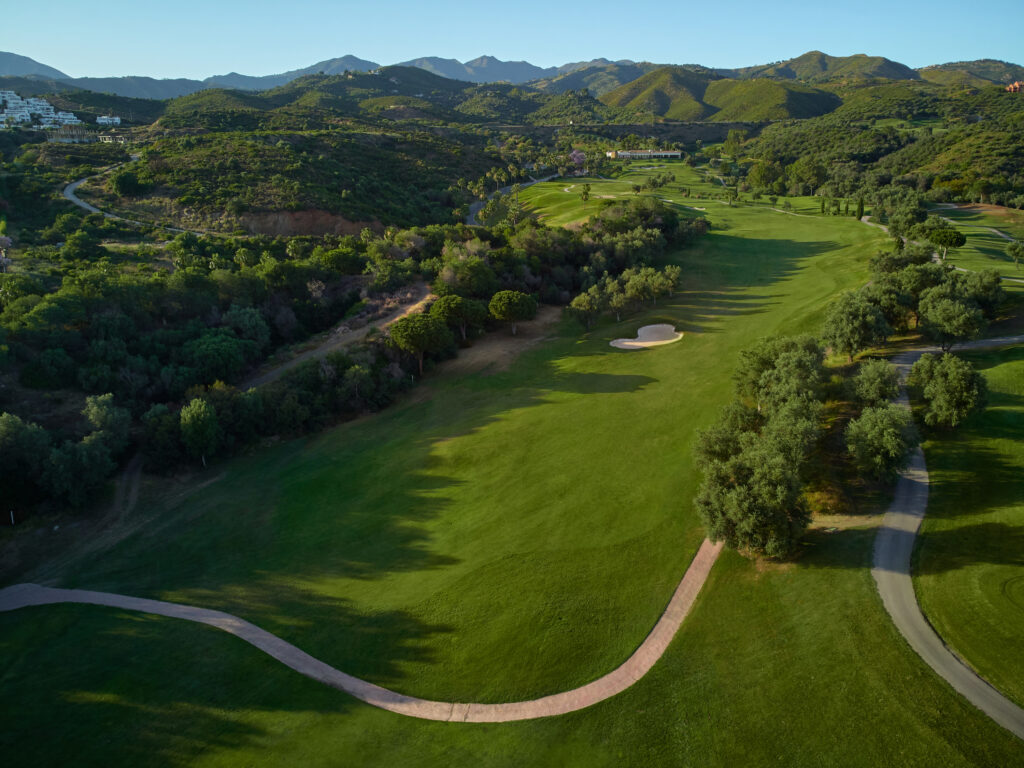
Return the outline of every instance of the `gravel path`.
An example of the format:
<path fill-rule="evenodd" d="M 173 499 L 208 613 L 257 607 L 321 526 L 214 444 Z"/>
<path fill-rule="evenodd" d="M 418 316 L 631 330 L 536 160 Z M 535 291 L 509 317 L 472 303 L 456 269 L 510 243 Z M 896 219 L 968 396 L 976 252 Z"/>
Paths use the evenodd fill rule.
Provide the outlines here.
<path fill-rule="evenodd" d="M 301 674 L 341 690 L 371 705 L 407 716 L 430 720 L 466 722 L 502 722 L 526 720 L 563 714 L 588 707 L 624 691 L 644 676 L 664 653 L 692 606 L 722 548 L 722 543 L 714 544 L 705 539 L 678 586 L 662 616 L 637 650 L 617 669 L 579 688 L 529 701 L 495 704 L 461 703 L 430 701 L 397 693 L 344 673 L 304 652 L 286 641 L 238 617 L 223 612 L 192 606 L 101 592 L 49 588 L 33 584 L 20 584 L 0 590 L 0 612 L 59 603 L 93 604 L 193 621 L 223 630 L 245 641 Z"/>
<path fill-rule="evenodd" d="M 1020 738 L 1024 738 L 1024 710 L 1005 697 L 963 663 L 945 644 L 926 619 L 917 602 L 911 577 L 911 558 L 917 533 L 927 508 L 929 479 L 923 451 L 919 446 L 912 454 L 909 466 L 900 476 L 893 501 L 884 518 L 875 542 L 872 572 L 885 607 L 896 626 L 915 652 L 938 674 L 980 710 Z M 959 349 L 981 349 L 1024 343 L 1024 335 L 971 342 L 959 345 Z M 913 363 L 925 352 L 940 350 L 931 348 L 908 351 L 894 357 L 892 361 L 904 377 Z M 905 407 L 910 408 L 905 388 L 900 393 L 898 402 Z"/>

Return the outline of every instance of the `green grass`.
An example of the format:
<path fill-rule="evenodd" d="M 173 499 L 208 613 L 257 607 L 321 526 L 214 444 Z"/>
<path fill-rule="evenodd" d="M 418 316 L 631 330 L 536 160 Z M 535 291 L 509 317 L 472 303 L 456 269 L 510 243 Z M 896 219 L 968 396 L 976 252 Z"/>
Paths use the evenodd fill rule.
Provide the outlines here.
<path fill-rule="evenodd" d="M 730 396 L 729 377 L 739 351 L 767 333 L 816 330 L 830 295 L 866 281 L 866 260 L 883 236 L 849 220 L 790 217 L 757 208 L 708 207 L 716 231 L 680 257 L 687 291 L 644 315 L 600 325 L 587 336 L 566 322 L 553 339 L 522 354 L 511 370 L 459 376 L 439 372 L 401 405 L 310 439 L 282 444 L 215 467 L 186 484 L 153 483 L 140 502 L 137 530 L 116 543 L 42 563 L 24 579 L 187 602 L 235 612 L 352 674 L 416 696 L 500 702 L 560 691 L 602 675 L 623 661 L 653 626 L 703 536 L 690 504 L 697 481 L 689 451 L 695 434 Z M 763 569 L 727 553 L 665 658 L 638 684 L 618 697 L 569 716 L 534 722 L 484 726 L 429 723 L 388 714 L 301 677 L 240 642 L 204 627 L 88 606 L 56 606 L 0 615 L 0 716 L 17 726 L 0 730 L 4 764 L 301 765 L 880 765 L 1009 765 L 1020 745 L 960 700 L 909 651 L 887 619 L 868 573 L 873 527 L 809 535 L 805 556 L 793 565 Z M 674 323 L 687 334 L 681 342 L 641 353 L 612 350 L 606 342 L 655 319 Z"/>
<path fill-rule="evenodd" d="M 976 353 L 966 356 L 983 370 L 991 389 L 989 408 L 951 434 L 938 434 L 925 444 L 931 482 L 930 500 L 914 567 L 915 585 L 923 610 L 945 641 L 986 679 L 1018 703 L 1024 705 L 1024 659 L 1019 652 L 1024 631 L 1024 506 L 1019 489 L 1024 466 L 1024 347 L 1015 347 L 997 352 Z"/>
<path fill-rule="evenodd" d="M 1003 277 L 1020 280 L 1024 278 L 1024 269 L 1017 269 L 1006 252 L 1009 241 L 990 231 L 989 228 L 995 228 L 1013 236 L 1024 237 L 1024 216 L 1019 218 L 1012 215 L 1005 218 L 971 210 L 949 209 L 938 209 L 933 212 L 951 220 L 966 237 L 967 241 L 964 247 L 948 251 L 947 261 L 956 266 L 976 271 L 995 267 Z"/>

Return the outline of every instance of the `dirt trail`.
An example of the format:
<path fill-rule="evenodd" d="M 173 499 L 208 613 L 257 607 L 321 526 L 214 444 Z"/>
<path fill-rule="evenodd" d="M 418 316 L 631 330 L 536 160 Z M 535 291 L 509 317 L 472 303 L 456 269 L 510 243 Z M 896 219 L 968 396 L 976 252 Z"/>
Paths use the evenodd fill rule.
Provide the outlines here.
<path fill-rule="evenodd" d="M 263 385 L 276 380 L 287 371 L 311 359 L 319 359 L 331 352 L 340 349 L 366 337 L 372 328 L 384 329 L 397 320 L 418 310 L 433 297 L 428 286 L 422 283 L 415 285 L 412 299 L 402 304 L 389 314 L 358 329 L 348 330 L 345 320 L 329 332 L 322 342 L 286 361 L 275 365 L 268 370 L 256 373 L 240 385 L 239 389 L 247 389 Z"/>

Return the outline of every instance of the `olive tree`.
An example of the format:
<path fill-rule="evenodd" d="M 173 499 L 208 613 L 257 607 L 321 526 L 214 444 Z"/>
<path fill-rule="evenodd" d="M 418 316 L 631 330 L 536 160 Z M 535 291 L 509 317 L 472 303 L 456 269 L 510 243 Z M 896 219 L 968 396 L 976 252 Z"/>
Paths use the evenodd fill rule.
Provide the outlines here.
<path fill-rule="evenodd" d="M 945 353 L 940 356 L 926 353 L 912 366 L 908 383 L 918 389 L 926 405 L 924 419 L 929 426 L 955 427 L 975 411 L 984 407 L 987 400 L 987 386 L 983 375 L 968 362 L 952 354 Z"/>
<path fill-rule="evenodd" d="M 861 474 L 873 477 L 877 480 L 891 482 L 908 463 L 910 452 L 920 443 L 909 410 L 902 406 L 892 403 L 865 408 L 861 415 L 848 424 L 845 434 L 847 448 Z"/>
<path fill-rule="evenodd" d="M 868 406 L 877 406 L 895 397 L 899 390 L 899 377 L 896 368 L 886 360 L 870 360 L 862 363 L 853 380 L 853 386 L 855 394 L 858 400 Z"/>
<path fill-rule="evenodd" d="M 834 351 L 847 354 L 851 363 L 855 353 L 873 344 L 884 342 L 892 330 L 879 307 L 874 304 L 861 292 L 848 291 L 840 296 L 828 309 L 821 339 L 832 347 Z"/>

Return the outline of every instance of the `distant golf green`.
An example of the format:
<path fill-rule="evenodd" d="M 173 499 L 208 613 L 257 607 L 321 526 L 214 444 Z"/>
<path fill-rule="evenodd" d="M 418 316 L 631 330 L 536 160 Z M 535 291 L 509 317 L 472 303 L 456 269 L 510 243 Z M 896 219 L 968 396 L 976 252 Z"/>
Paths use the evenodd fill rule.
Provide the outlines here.
<path fill-rule="evenodd" d="M 950 435 L 938 435 L 925 446 L 931 481 L 929 505 L 916 558 L 915 585 L 923 610 L 945 641 L 986 679 L 1018 703 L 1024 705 L 1024 659 L 1020 653 L 1024 629 L 1024 500 L 1019 493 L 1024 472 L 1024 345 L 996 352 L 974 353 L 966 356 L 983 370 L 991 389 L 989 409 Z"/>
<path fill-rule="evenodd" d="M 349 673 L 409 694 L 446 700 L 509 701 L 565 690 L 610 671 L 631 653 L 655 622 L 704 535 L 690 505 L 697 481 L 689 449 L 696 434 L 728 399 L 737 352 L 769 333 L 815 331 L 832 296 L 867 280 L 866 262 L 885 236 L 849 218 L 788 216 L 760 208 L 707 204 L 715 228 L 702 242 L 678 255 L 684 289 L 676 298 L 616 324 L 605 320 L 587 335 L 570 320 L 553 330 L 553 338 L 520 354 L 510 369 L 467 374 L 439 371 L 400 405 L 309 439 L 280 444 L 214 467 L 184 484 L 153 482 L 123 531 L 17 578 L 51 584 L 105 590 L 219 608 L 240 615 Z M 243 765 L 833 765 L 1006 766 L 1019 757 L 1019 743 L 959 698 L 908 649 L 885 615 L 868 570 L 874 529 L 869 526 L 809 534 L 805 554 L 792 565 L 760 567 L 727 552 L 676 640 L 650 674 L 622 695 L 568 716 L 506 725 L 459 725 L 419 721 L 380 711 L 294 673 L 247 645 L 202 626 L 88 606 L 53 606 L 0 615 L 0 685 L 4 690 L 0 747 L 6 764 Z M 651 322 L 670 322 L 687 335 L 678 343 L 642 352 L 614 351 L 607 343 Z"/>

